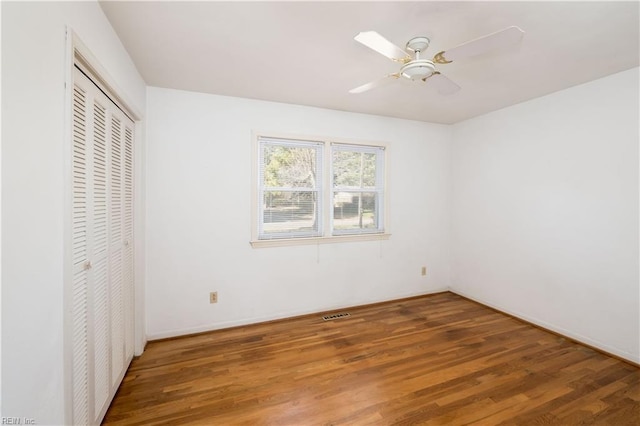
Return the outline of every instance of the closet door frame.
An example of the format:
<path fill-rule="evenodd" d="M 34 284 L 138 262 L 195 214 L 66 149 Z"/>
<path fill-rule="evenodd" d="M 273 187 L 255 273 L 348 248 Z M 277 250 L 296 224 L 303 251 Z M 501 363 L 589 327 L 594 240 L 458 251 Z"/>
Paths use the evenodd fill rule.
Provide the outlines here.
<path fill-rule="evenodd" d="M 65 176 L 64 247 L 63 269 L 64 287 L 63 309 L 64 341 L 63 365 L 64 385 L 64 410 L 65 424 L 71 424 L 73 420 L 73 329 L 72 310 L 73 306 L 72 219 L 73 183 L 71 179 L 73 168 L 72 164 L 73 152 L 73 114 L 74 70 L 77 64 L 81 64 L 81 68 L 90 72 L 92 79 L 100 89 L 106 92 L 114 103 L 134 122 L 133 159 L 133 176 L 134 198 L 133 213 L 134 217 L 133 230 L 134 239 L 133 243 L 134 249 L 133 256 L 135 268 L 133 272 L 134 294 L 133 320 L 134 326 L 134 356 L 140 355 L 146 343 L 144 323 L 144 207 L 142 190 L 144 171 L 144 145 L 142 116 L 129 100 L 125 92 L 120 89 L 93 54 L 80 39 L 70 26 L 66 26 L 65 110 L 64 125 L 65 139 L 64 160 Z"/>

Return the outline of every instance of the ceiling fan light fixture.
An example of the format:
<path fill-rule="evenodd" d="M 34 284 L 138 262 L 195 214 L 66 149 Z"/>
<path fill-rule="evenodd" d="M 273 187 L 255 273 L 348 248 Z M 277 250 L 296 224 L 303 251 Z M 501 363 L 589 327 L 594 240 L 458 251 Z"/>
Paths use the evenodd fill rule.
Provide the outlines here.
<path fill-rule="evenodd" d="M 427 78 L 432 75 L 435 71 L 435 67 L 433 62 L 429 60 L 415 60 L 408 63 L 402 67 L 401 71 L 401 75 L 411 80 L 421 80 Z"/>

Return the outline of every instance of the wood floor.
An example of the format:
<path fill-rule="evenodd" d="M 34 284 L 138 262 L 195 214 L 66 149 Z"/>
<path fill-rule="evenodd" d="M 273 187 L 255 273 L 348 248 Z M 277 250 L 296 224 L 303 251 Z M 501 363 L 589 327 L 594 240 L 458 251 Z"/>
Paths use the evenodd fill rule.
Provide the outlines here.
<path fill-rule="evenodd" d="M 441 294 L 349 310 L 351 317 L 324 322 L 319 315 L 219 331 L 172 340 L 149 343 L 144 354 L 133 362 L 105 419 L 106 425 L 236 425 L 325 425 L 504 424 L 523 425 L 556 424 L 640 425 L 640 369 L 514 319 L 450 293 Z"/>

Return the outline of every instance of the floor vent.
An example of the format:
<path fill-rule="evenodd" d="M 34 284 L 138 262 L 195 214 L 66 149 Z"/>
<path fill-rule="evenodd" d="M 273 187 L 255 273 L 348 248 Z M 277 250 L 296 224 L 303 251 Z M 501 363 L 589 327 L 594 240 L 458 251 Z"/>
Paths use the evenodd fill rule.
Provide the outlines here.
<path fill-rule="evenodd" d="M 350 317 L 350 314 L 348 313 L 338 313 L 336 314 L 326 315 L 322 317 L 324 321 L 327 321 L 345 317 Z"/>

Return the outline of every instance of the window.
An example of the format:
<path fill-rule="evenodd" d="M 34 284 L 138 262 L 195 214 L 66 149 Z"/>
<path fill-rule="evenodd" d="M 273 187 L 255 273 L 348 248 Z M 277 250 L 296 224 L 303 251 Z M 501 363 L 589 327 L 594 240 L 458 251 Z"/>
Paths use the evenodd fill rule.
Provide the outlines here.
<path fill-rule="evenodd" d="M 322 144 L 315 142 L 277 140 L 260 138 L 260 158 L 259 162 L 260 172 L 260 183 L 259 200 L 260 206 L 259 239 L 310 237 L 322 235 L 322 224 L 320 218 L 321 205 L 322 159 Z"/>
<path fill-rule="evenodd" d="M 380 206 L 384 205 L 384 181 L 383 177 L 384 161 L 384 148 L 380 147 L 362 146 L 343 144 L 332 144 L 331 148 L 332 190 L 333 203 L 332 226 L 332 235 L 358 234 L 384 232 L 383 221 L 383 212 Z"/>
<path fill-rule="evenodd" d="M 386 239 L 389 235 L 385 233 L 385 150 L 383 146 L 364 145 L 351 143 L 258 136 L 256 140 L 257 176 L 254 191 L 255 202 L 252 246 L 279 245 L 306 242 L 326 242 L 339 240 Z"/>

